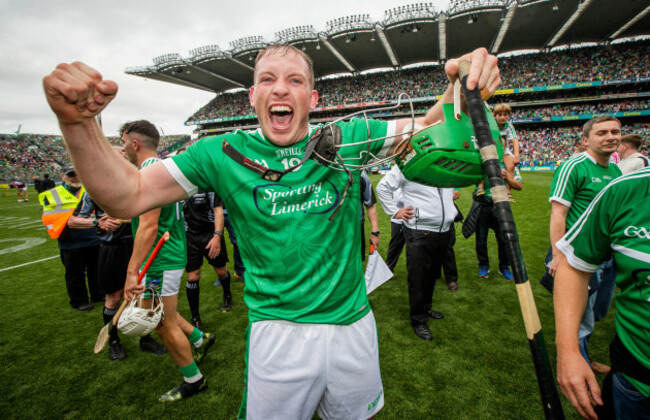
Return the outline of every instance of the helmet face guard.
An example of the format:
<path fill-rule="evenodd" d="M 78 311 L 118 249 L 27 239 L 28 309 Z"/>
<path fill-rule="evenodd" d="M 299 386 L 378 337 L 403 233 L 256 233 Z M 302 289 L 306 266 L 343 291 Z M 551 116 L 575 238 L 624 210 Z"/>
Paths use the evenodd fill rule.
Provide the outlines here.
<path fill-rule="evenodd" d="M 395 159 L 405 178 L 411 181 L 430 186 L 447 188 L 468 186 L 480 182 L 485 176 L 482 160 L 472 123 L 468 116 L 461 112 L 457 112 L 452 104 L 443 104 L 444 122 L 440 122 L 419 131 L 411 137 L 407 148 Z M 496 122 L 491 112 L 485 107 L 491 135 L 496 145 L 496 151 L 500 161 L 503 156 L 503 149 L 500 133 Z"/>
<path fill-rule="evenodd" d="M 370 142 L 383 141 L 391 137 L 371 139 L 368 129 L 368 140 L 355 143 L 341 144 L 340 130 L 334 123 L 359 114 L 354 113 L 326 125 L 316 132 L 310 141 L 319 136 L 311 157 L 319 163 L 333 169 L 349 171 L 361 170 L 395 160 L 407 180 L 430 186 L 446 188 L 470 186 L 479 182 L 485 177 L 482 157 L 470 118 L 460 110 L 460 82 L 454 85 L 454 104 L 442 104 L 443 120 L 423 129 L 416 124 L 411 101 L 411 123 L 404 132 L 395 137 L 395 154 L 380 159 L 370 153 Z M 484 105 L 490 133 L 495 143 L 495 148 L 489 151 L 494 156 L 501 160 L 503 156 L 503 146 L 498 126 L 490 110 Z M 368 144 L 368 151 L 362 151 L 361 155 L 347 159 L 339 152 L 346 147 L 357 146 L 361 144 Z M 354 164 L 346 162 L 354 160 Z M 383 108 L 372 112 L 387 109 Z"/>
<path fill-rule="evenodd" d="M 313 159 L 318 163 L 332 169 L 346 172 L 364 170 L 376 165 L 393 161 L 396 155 L 381 158 L 373 154 L 371 150 L 371 143 L 394 139 L 399 142 L 399 151 L 405 148 L 408 142 L 408 138 L 414 133 L 412 129 L 401 133 L 379 138 L 371 138 L 368 120 L 368 113 L 388 112 L 396 110 L 401 107 L 408 106 L 411 120 L 411 127 L 414 127 L 415 116 L 413 104 L 408 95 L 402 93 L 399 97 L 397 103 L 393 105 L 358 111 L 336 119 L 316 129 L 308 141 L 302 158 L 299 163 L 282 171 L 267 168 L 255 162 L 243 155 L 227 142 L 223 140 L 222 147 L 225 154 L 242 165 L 260 174 L 262 178 L 268 181 L 277 182 L 286 174 L 295 170 L 308 160 Z M 341 131 L 337 123 L 351 119 L 358 116 L 363 117 L 366 122 L 367 139 L 354 143 L 342 144 Z M 360 150 L 360 155 L 353 157 L 340 155 L 339 151 L 344 148 L 366 144 L 366 150 Z"/>
<path fill-rule="evenodd" d="M 481 157 L 471 121 L 460 109 L 460 85 L 458 81 L 454 87 L 454 104 L 442 104 L 444 120 L 418 131 L 412 102 L 407 94 L 401 94 L 395 105 L 363 110 L 349 114 L 326 124 L 316 130 L 307 143 L 303 157 L 299 163 L 282 171 L 271 169 L 258 164 L 242 154 L 224 140 L 222 146 L 224 153 L 242 165 L 260 174 L 263 179 L 277 183 L 285 174 L 295 170 L 310 158 L 319 164 L 335 170 L 343 171 L 348 174 L 348 182 L 338 206 L 330 217 L 330 221 L 342 204 L 349 188 L 353 182 L 352 171 L 360 171 L 396 160 L 406 179 L 426 185 L 438 187 L 462 187 L 480 182 L 485 174 Z M 371 138 L 368 121 L 370 113 L 393 111 L 403 106 L 404 100 L 409 107 L 411 123 L 403 132 L 379 138 Z M 366 120 L 367 139 L 357 142 L 343 144 L 338 123 L 360 115 Z M 493 115 L 486 106 L 486 115 L 489 122 L 490 132 L 497 146 L 496 150 L 491 151 L 494 156 L 503 157 L 503 150 L 500 133 Z M 395 154 L 384 157 L 377 156 L 372 153 L 371 143 L 385 141 L 393 138 Z M 340 152 L 347 147 L 354 147 L 357 155 L 353 156 Z"/>
<path fill-rule="evenodd" d="M 144 336 L 151 333 L 156 328 L 163 318 L 164 313 L 162 300 L 155 288 L 149 287 L 146 291 L 138 296 L 133 298 L 120 317 L 117 325 L 119 330 L 124 334 L 128 336 Z M 142 299 L 147 299 L 151 302 L 149 308 L 137 306 L 141 303 Z"/>

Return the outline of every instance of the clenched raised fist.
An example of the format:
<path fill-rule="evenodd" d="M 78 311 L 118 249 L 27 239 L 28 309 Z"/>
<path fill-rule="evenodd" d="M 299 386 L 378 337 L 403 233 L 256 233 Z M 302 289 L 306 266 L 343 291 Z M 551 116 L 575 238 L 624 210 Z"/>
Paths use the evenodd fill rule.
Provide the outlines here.
<path fill-rule="evenodd" d="M 43 84 L 47 101 L 59 120 L 60 124 L 67 125 L 81 124 L 92 119 L 105 108 L 116 95 L 118 87 L 115 82 L 108 80 L 103 80 L 101 74 L 92 68 L 81 62 L 59 64 L 54 71 L 43 79 Z"/>

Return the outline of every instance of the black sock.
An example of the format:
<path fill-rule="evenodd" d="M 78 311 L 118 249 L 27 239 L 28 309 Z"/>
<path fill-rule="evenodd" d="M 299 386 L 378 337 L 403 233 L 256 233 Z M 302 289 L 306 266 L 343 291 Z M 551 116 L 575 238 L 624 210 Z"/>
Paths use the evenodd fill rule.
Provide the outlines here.
<path fill-rule="evenodd" d="M 224 278 L 219 278 L 219 280 L 223 288 L 223 290 L 224 296 L 229 295 L 231 294 L 230 287 L 231 280 L 230 279 L 230 274 L 228 271 L 226 275 Z"/>
<path fill-rule="evenodd" d="M 111 309 L 104 306 L 103 315 L 104 324 L 107 324 L 111 322 L 113 318 L 117 311 L 117 308 Z M 110 340 L 113 341 L 118 340 L 119 342 L 118 330 L 117 328 L 110 328 Z"/>
<path fill-rule="evenodd" d="M 103 313 L 103 319 L 104 325 L 112 321 L 113 316 L 116 314 L 117 310 L 115 307 L 115 309 L 111 309 L 104 306 Z"/>
<path fill-rule="evenodd" d="M 188 303 L 190 308 L 191 313 L 193 318 L 199 317 L 199 297 L 200 295 L 199 282 L 189 282 L 188 280 L 186 287 Z"/>

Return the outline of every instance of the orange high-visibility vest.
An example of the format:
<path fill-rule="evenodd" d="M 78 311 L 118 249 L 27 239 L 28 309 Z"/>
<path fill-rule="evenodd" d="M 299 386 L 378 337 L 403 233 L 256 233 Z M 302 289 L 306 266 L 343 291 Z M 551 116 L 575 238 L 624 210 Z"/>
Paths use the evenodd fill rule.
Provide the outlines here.
<path fill-rule="evenodd" d="M 38 194 L 39 201 L 43 208 L 42 221 L 46 228 L 48 233 L 53 240 L 59 237 L 73 213 L 86 189 L 82 185 L 77 195 L 73 195 L 62 185 Z"/>

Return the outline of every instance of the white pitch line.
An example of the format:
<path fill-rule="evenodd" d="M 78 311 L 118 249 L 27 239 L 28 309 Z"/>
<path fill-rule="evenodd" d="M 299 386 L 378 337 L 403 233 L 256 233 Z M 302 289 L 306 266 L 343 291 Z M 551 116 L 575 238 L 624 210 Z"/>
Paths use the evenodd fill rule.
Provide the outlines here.
<path fill-rule="evenodd" d="M 0 268 L 0 272 L 1 272 L 17 268 L 36 263 L 52 259 L 60 257 L 58 256 L 60 255 L 56 255 L 54 256 L 35 261 L 14 266 L 1 269 Z"/>

